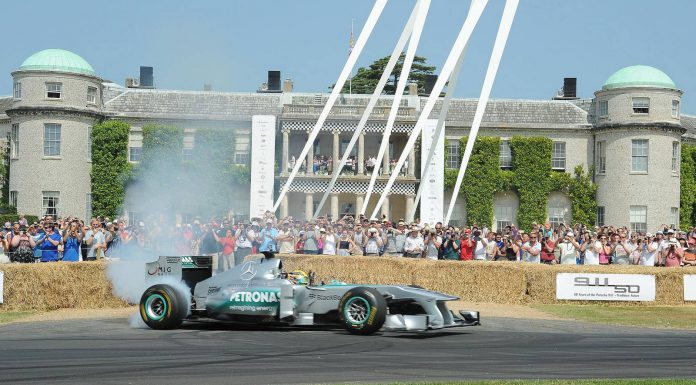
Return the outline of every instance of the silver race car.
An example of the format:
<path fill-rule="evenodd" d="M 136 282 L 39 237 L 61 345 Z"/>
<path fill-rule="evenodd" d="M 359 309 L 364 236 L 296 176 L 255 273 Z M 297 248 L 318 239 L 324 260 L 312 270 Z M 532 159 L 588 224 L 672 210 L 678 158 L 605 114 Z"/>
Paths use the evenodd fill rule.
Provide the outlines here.
<path fill-rule="evenodd" d="M 148 278 L 152 284 L 165 275 L 185 282 L 191 291 L 177 289 L 175 285 L 160 283 L 151 285 L 141 296 L 139 311 L 144 322 L 153 329 L 171 329 L 179 327 L 184 320 L 214 319 L 224 321 L 252 323 L 278 323 L 290 326 L 300 326 L 329 324 L 342 325 L 349 333 L 367 335 L 382 329 L 400 331 L 424 331 L 455 327 L 480 325 L 479 314 L 475 311 L 461 311 L 456 316 L 445 303 L 459 298 L 413 286 L 377 285 L 359 285 L 336 282 L 315 284 L 313 275 L 300 271 L 284 272 L 282 262 L 271 253 L 264 253 L 265 257 L 251 260 L 222 273 L 212 275 L 212 256 L 163 257 L 147 265 Z"/>

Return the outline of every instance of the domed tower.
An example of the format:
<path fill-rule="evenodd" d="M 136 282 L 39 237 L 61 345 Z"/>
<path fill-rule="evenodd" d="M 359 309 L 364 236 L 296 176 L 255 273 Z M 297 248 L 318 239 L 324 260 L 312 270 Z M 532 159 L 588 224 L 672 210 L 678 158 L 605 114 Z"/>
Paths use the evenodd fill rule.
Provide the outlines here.
<path fill-rule="evenodd" d="M 10 201 L 16 205 L 19 212 L 29 214 L 85 217 L 91 210 L 90 180 L 91 162 L 91 127 L 101 119 L 102 99 L 102 82 L 93 69 L 83 58 L 71 52 L 59 49 L 48 49 L 36 53 L 26 59 L 16 71 L 12 72 L 14 87 L 12 108 L 6 112 L 11 117 L 10 150 Z"/>
<path fill-rule="evenodd" d="M 680 107 L 682 92 L 666 74 L 656 68 L 640 65 L 623 68 L 611 75 L 600 90 L 595 92 L 596 122 L 594 127 L 595 153 L 595 179 L 598 185 L 597 197 L 599 222 L 609 225 L 630 225 L 634 230 L 654 232 L 661 224 L 678 224 L 678 215 L 680 200 L 680 158 L 681 136 L 685 132 L 680 123 Z"/>

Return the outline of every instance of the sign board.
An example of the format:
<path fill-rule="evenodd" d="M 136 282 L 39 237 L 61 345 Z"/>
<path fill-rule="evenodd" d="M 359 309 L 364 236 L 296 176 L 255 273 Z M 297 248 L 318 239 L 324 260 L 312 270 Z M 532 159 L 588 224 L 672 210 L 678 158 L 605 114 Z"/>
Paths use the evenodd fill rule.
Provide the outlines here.
<path fill-rule="evenodd" d="M 623 274 L 600 274 L 578 273 L 558 273 L 556 276 L 556 298 L 560 300 L 614 301 L 655 301 L 655 275 Z"/>
<path fill-rule="evenodd" d="M 437 119 L 427 119 L 422 131 L 421 166 L 421 181 L 422 189 L 420 203 L 420 218 L 422 223 L 427 223 L 433 226 L 438 222 L 442 222 L 444 218 L 443 212 L 444 192 L 444 128 L 441 132 L 439 138 L 434 138 L 437 123 Z M 428 154 L 432 145 L 436 146 L 427 174 L 423 174 Z"/>
<path fill-rule="evenodd" d="M 696 301 L 696 275 L 684 275 L 684 301 Z"/>
<path fill-rule="evenodd" d="M 275 163 L 275 140 L 276 120 L 275 116 L 269 115 L 254 115 L 252 119 L 251 142 L 251 171 L 250 194 L 250 217 L 262 217 L 266 210 L 273 210 L 274 167 Z"/>
<path fill-rule="evenodd" d="M 0 304 L 3 303 L 3 299 L 4 285 L 3 287 L 4 281 L 4 272 L 0 271 Z"/>

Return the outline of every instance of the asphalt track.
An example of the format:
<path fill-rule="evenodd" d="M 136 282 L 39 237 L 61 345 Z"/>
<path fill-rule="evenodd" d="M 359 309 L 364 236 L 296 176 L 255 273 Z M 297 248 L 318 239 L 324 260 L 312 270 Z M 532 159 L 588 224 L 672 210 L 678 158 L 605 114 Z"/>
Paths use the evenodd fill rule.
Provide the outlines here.
<path fill-rule="evenodd" d="M 279 328 L 252 328 L 212 323 L 185 323 L 180 331 L 157 331 L 130 327 L 127 319 L 76 320 L 0 325 L 0 383 L 69 384 L 283 384 L 310 383 L 417 381 L 459 379 L 669 377 L 696 378 L 696 332 L 605 326 L 580 322 L 483 318 L 484 326 L 462 328 L 441 333 L 419 334 L 387 333 L 366 337 L 350 335 L 339 329 L 302 330 Z"/>

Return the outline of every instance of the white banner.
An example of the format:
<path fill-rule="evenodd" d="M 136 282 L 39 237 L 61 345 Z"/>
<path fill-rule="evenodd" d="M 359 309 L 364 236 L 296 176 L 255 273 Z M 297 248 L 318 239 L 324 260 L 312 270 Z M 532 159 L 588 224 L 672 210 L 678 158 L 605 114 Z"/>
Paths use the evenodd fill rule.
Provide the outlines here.
<path fill-rule="evenodd" d="M 683 275 L 684 285 L 684 301 L 696 301 L 696 275 Z"/>
<path fill-rule="evenodd" d="M 4 272 L 0 271 L 0 304 L 3 303 L 4 299 L 3 300 L 4 285 L 3 287 L 4 281 Z"/>
<path fill-rule="evenodd" d="M 600 274 L 578 273 L 558 273 L 556 277 L 556 298 L 560 300 L 616 301 L 655 301 L 655 275 L 621 274 Z"/>
<path fill-rule="evenodd" d="M 444 178 L 444 139 L 445 129 L 441 130 L 440 137 L 435 140 L 434 136 L 437 124 L 437 119 L 428 119 L 425 123 L 422 132 L 421 162 L 421 175 L 420 182 L 422 186 L 422 194 L 420 204 L 420 218 L 422 223 L 429 223 L 431 226 L 443 221 Z M 436 148 L 431 161 L 427 175 L 422 175 L 428 153 L 434 141 Z"/>
<path fill-rule="evenodd" d="M 275 116 L 269 115 L 254 115 L 252 119 L 251 142 L 251 163 L 250 202 L 250 209 L 249 213 L 251 217 L 262 216 L 266 210 L 273 211 L 274 164 L 275 166 L 275 138 L 276 120 Z"/>

